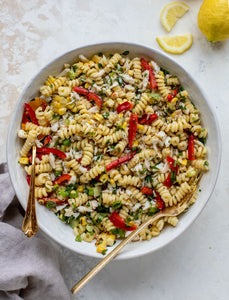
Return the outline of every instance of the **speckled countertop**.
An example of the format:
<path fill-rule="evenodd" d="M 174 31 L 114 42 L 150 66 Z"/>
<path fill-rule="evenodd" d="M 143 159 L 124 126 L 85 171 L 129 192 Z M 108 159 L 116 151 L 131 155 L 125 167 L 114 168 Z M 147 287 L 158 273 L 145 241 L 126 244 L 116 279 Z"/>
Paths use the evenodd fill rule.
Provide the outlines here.
<path fill-rule="evenodd" d="M 176 60 L 198 80 L 212 105 L 219 120 L 222 134 L 223 148 L 222 164 L 215 190 L 208 204 L 201 215 L 191 227 L 176 240 L 161 250 L 147 256 L 125 261 L 112 262 L 91 281 L 74 299 L 136 299 L 179 300 L 188 299 L 214 300 L 218 299 L 223 300 L 229 299 L 229 262 L 228 258 L 229 242 L 229 204 L 228 197 L 229 191 L 228 178 L 229 154 L 228 123 L 229 108 L 228 99 L 229 59 L 229 41 L 214 44 L 210 44 L 197 28 L 197 13 L 202 1 L 194 0 L 185 0 L 192 8 L 173 29 L 171 34 L 178 34 L 192 32 L 194 37 L 194 42 L 192 48 L 181 56 L 174 56 Z M 98 42 L 109 41 L 125 41 L 141 43 L 159 49 L 154 37 L 166 34 L 159 21 L 159 15 L 163 6 L 172 1 L 164 0 L 62 0 L 38 0 L 34 1 L 22 0 L 8 1 L 0 0 L 0 39 L 1 43 L 0 62 L 0 81 L 1 89 L 0 106 L 0 162 L 6 161 L 5 146 L 9 122 L 19 95 L 27 82 L 44 66 L 52 59 L 65 52 L 82 45 Z M 96 264 L 98 260 L 81 256 L 54 244 L 60 254 L 61 266 L 63 275 L 69 288 Z"/>

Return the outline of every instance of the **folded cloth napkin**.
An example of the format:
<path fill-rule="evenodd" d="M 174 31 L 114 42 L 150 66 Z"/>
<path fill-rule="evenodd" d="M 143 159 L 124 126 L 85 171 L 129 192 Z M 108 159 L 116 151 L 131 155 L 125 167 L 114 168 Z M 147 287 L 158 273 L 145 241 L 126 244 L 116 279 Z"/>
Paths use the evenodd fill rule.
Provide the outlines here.
<path fill-rule="evenodd" d="M 22 299 L 29 300 L 41 300 L 45 299 L 50 300 L 67 300 L 71 299 L 68 290 L 60 273 L 57 253 L 53 247 L 45 241 L 36 237 L 29 238 L 24 235 L 20 228 L 23 220 L 23 218 L 18 209 L 19 204 L 14 196 L 14 191 L 10 182 L 9 173 L 0 174 L 0 192 L 1 196 L 0 201 L 0 300 L 16 300 Z"/>

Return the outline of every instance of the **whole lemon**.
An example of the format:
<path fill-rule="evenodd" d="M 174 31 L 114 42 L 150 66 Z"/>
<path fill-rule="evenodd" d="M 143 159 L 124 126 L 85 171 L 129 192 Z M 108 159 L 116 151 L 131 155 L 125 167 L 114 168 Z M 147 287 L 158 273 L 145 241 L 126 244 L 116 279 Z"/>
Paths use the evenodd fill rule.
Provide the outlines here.
<path fill-rule="evenodd" d="M 229 38 L 229 1 L 227 0 L 205 0 L 201 6 L 198 15 L 198 25 L 200 29 L 210 42 L 212 42 L 221 41 L 226 39 Z"/>

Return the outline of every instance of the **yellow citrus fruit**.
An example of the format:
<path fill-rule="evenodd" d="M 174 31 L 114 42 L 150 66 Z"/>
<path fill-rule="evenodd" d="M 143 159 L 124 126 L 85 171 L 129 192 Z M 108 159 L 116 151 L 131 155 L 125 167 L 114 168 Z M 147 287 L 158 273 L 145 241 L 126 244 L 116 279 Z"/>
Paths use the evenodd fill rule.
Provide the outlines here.
<path fill-rule="evenodd" d="M 208 40 L 212 42 L 221 41 L 226 39 L 229 38 L 229 1 L 227 0 L 205 0 L 201 6 L 198 15 L 198 25 L 200 29 L 207 38 Z"/>
<path fill-rule="evenodd" d="M 167 52 L 175 54 L 180 54 L 184 52 L 189 49 L 192 45 L 193 39 L 193 37 L 191 33 L 187 34 L 174 36 L 165 36 L 157 37 L 156 39 L 161 48 L 165 50 Z"/>
<path fill-rule="evenodd" d="M 165 6 L 162 11 L 160 17 L 161 22 L 165 29 L 169 32 L 176 23 L 180 17 L 181 18 L 189 9 L 189 6 L 183 2 L 177 1 L 178 2 L 173 2 L 166 5 Z"/>

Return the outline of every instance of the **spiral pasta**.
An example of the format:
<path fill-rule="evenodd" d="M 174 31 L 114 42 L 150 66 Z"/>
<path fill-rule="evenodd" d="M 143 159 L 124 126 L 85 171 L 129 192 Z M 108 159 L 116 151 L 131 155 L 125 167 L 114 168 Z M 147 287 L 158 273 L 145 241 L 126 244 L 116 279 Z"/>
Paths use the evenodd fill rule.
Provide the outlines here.
<path fill-rule="evenodd" d="M 76 241 L 91 242 L 96 239 L 97 252 L 105 254 L 107 247 L 113 245 L 116 238 L 123 238 L 128 230 L 133 230 L 161 209 L 177 204 L 190 195 L 198 175 L 209 170 L 209 163 L 207 159 L 208 148 L 205 144 L 208 136 L 208 130 L 202 126 L 201 114 L 176 76 L 161 68 L 155 61 L 151 60 L 147 69 L 143 66 L 141 57 L 132 57 L 126 50 L 123 54 L 115 53 L 107 56 L 102 53 L 96 53 L 90 58 L 80 54 L 73 65 L 65 64 L 64 69 L 59 75 L 49 77 L 40 89 L 41 95 L 35 103 L 29 102 L 31 110 L 35 106 L 34 113 L 26 106 L 21 128 L 18 132 L 18 137 L 25 140 L 20 152 L 19 163 L 24 167 L 28 181 L 31 174 L 31 149 L 34 143 L 37 147 L 37 156 L 35 160 L 35 195 L 39 202 L 53 210 L 60 220 L 72 226 Z M 178 224 L 178 217 L 166 217 L 155 221 L 139 234 L 136 240 L 148 240 L 159 235 L 166 223 L 174 227 Z M 152 77 L 149 67 L 155 75 L 155 88 L 151 90 Z M 193 204 L 197 198 L 196 194 L 190 203 Z"/>

